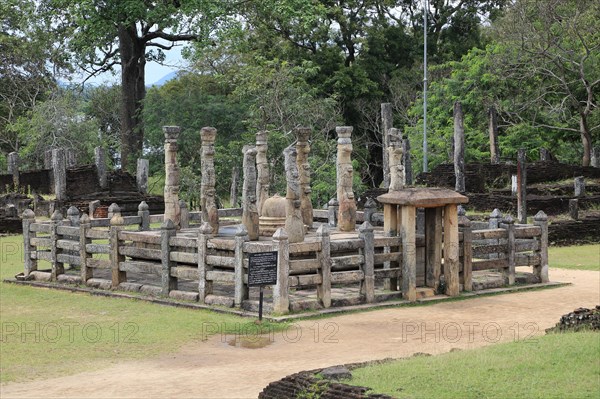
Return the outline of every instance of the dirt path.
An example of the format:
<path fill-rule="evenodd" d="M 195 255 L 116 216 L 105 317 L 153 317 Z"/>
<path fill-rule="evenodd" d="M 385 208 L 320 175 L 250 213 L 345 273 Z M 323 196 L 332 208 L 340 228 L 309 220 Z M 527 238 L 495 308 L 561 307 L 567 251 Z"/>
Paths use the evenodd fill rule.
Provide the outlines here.
<path fill-rule="evenodd" d="M 230 346 L 226 342 L 233 337 L 213 337 L 205 342 L 194 343 L 182 348 L 179 352 L 148 360 L 123 362 L 105 369 L 45 380 L 10 384 L 0 387 L 1 398 L 22 397 L 132 398 L 136 397 L 159 398 L 169 397 L 220 398 L 255 398 L 268 383 L 295 372 L 332 365 L 392 357 L 396 358 L 408 356 L 416 352 L 443 353 L 455 348 L 470 348 L 543 334 L 544 330 L 557 322 L 560 316 L 580 306 L 589 307 L 600 304 L 600 272 L 555 270 L 550 274 L 553 281 L 569 282 L 573 285 L 560 288 L 478 298 L 464 301 L 443 303 L 429 306 L 387 309 L 320 320 L 301 321 L 284 333 L 275 333 L 271 344 L 259 349 L 249 349 Z"/>

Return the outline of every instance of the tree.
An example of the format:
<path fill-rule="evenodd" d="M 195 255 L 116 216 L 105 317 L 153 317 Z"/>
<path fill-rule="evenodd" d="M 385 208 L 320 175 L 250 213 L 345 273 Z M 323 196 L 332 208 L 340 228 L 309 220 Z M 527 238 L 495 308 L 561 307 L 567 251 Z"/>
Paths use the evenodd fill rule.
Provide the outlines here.
<path fill-rule="evenodd" d="M 164 60 L 164 52 L 172 48 L 179 42 L 197 40 L 207 37 L 212 27 L 218 21 L 219 11 L 228 1 L 206 0 L 165 0 L 159 1 L 137 0 L 41 0 L 45 7 L 46 15 L 55 31 L 60 33 L 62 39 L 67 41 L 67 47 L 72 57 L 90 76 L 113 69 L 117 64 L 121 69 L 121 166 L 124 170 L 135 166 L 135 159 L 141 155 L 143 146 L 144 128 L 142 119 L 143 111 L 143 101 L 146 95 L 145 78 L 145 66 L 148 61 L 160 62 Z"/>
<path fill-rule="evenodd" d="M 0 151 L 5 152 L 18 151 L 21 144 L 15 131 L 12 126 L 17 120 L 21 116 L 38 102 L 46 97 L 48 91 L 55 86 L 53 72 L 62 69 L 63 65 L 60 55 L 52 45 L 48 36 L 41 27 L 33 23 L 37 11 L 35 2 L 20 0 L 8 0 L 0 2 L 0 14 L 2 18 L 0 22 Z"/>
<path fill-rule="evenodd" d="M 535 81 L 539 89 L 538 96 L 531 99 L 530 106 L 539 109 L 541 118 L 537 117 L 532 120 L 534 126 L 563 131 L 579 133 L 582 145 L 582 164 L 589 167 L 592 142 L 591 133 L 600 128 L 600 123 L 594 126 L 590 126 L 591 121 L 599 119 L 594 114 L 598 112 L 598 89 L 600 85 L 600 31 L 597 26 L 600 15 L 600 2 L 584 0 L 518 0 L 508 11 L 498 27 L 498 40 L 507 47 L 506 70 L 509 77 L 520 80 L 527 79 Z"/>

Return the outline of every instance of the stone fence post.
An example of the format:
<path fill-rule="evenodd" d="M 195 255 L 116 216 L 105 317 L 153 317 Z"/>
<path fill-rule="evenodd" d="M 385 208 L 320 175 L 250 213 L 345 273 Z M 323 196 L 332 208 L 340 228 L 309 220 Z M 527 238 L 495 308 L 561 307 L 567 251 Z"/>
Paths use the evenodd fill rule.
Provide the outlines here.
<path fill-rule="evenodd" d="M 584 176 L 579 176 L 574 178 L 574 196 L 577 197 L 582 197 L 586 195 L 585 192 L 585 181 Z"/>
<path fill-rule="evenodd" d="M 87 245 L 92 243 L 92 240 L 87 237 L 87 233 L 91 227 L 90 217 L 84 212 L 79 220 L 79 239 L 81 267 L 80 272 L 81 279 L 83 284 L 85 285 L 87 280 L 93 277 L 93 268 L 88 267 L 88 260 L 92 258 L 92 254 L 88 254 Z"/>
<path fill-rule="evenodd" d="M 31 239 L 36 237 L 36 233 L 32 232 L 30 228 L 31 224 L 35 223 L 35 216 L 34 212 L 30 209 L 26 209 L 23 213 L 22 220 L 23 229 L 24 251 L 24 276 L 27 277 L 32 272 L 37 270 L 37 259 L 32 259 L 31 254 L 36 251 L 36 247 L 31 245 Z"/>
<path fill-rule="evenodd" d="M 212 235 L 212 228 L 208 222 L 203 222 L 198 231 L 198 238 L 197 242 L 199 285 L 198 284 L 199 300 L 200 303 L 205 304 L 206 296 L 212 294 L 212 280 L 207 280 L 207 272 L 211 271 L 212 267 L 207 262 L 208 246 L 208 242 Z"/>
<path fill-rule="evenodd" d="M 515 231 L 514 219 L 509 215 L 504 218 L 503 223 L 500 227 L 507 230 L 507 268 L 503 269 L 503 273 L 505 281 L 508 281 L 509 286 L 515 284 L 515 259 L 516 255 L 515 250 L 516 250 Z"/>
<path fill-rule="evenodd" d="M 463 291 L 472 291 L 472 230 L 471 223 L 461 206 L 459 209 L 459 216 L 458 220 L 459 232 L 463 233 L 462 248 L 463 252 L 462 261 L 463 271 L 462 269 L 463 283 Z"/>
<path fill-rule="evenodd" d="M 541 234 L 539 240 L 539 246 L 538 253 L 540 257 L 540 265 L 535 267 L 534 268 L 534 273 L 541 283 L 545 283 L 549 282 L 548 248 L 548 220 L 547 216 L 543 211 L 539 211 L 534 218 L 534 225 L 539 226 L 541 230 Z"/>
<path fill-rule="evenodd" d="M 50 225 L 51 227 L 50 234 L 51 248 L 50 246 L 51 252 L 50 250 L 52 268 L 51 271 L 51 281 L 57 281 L 58 275 L 64 274 L 64 264 L 58 261 L 58 254 L 60 250 L 57 245 L 57 242 L 59 238 L 57 230 L 58 226 L 60 226 L 63 220 L 63 216 L 59 210 L 55 210 L 51 217 Z"/>
<path fill-rule="evenodd" d="M 365 299 L 367 303 L 371 303 L 375 302 L 374 267 L 374 234 L 372 225 L 366 220 L 359 228 L 359 237 L 364 241 L 364 248 L 360 250 L 364 258 L 363 269 L 364 279 L 361 283 L 360 291 L 362 295 L 365 295 Z"/>
<path fill-rule="evenodd" d="M 317 238 L 321 243 L 321 251 L 317 252 L 317 257 L 320 267 L 318 271 L 321 277 L 321 282 L 317 287 L 317 296 L 323 307 L 328 309 L 331 305 L 331 267 L 330 244 L 330 234 L 329 229 L 326 224 L 322 224 L 316 231 Z"/>
<path fill-rule="evenodd" d="M 289 311 L 289 242 L 287 232 L 282 228 L 278 228 L 274 234 L 273 239 L 277 248 L 278 256 L 278 262 L 277 283 L 273 288 L 273 312 L 277 314 L 287 314 Z"/>
<path fill-rule="evenodd" d="M 79 223 L 80 213 L 78 208 L 74 206 L 72 206 L 68 208 L 67 213 L 67 218 L 70 222 L 71 227 L 78 227 Z"/>
<path fill-rule="evenodd" d="M 149 208 L 148 204 L 144 201 L 143 201 L 139 204 L 138 209 L 138 215 L 141 219 L 140 225 L 139 228 L 140 231 L 145 231 L 150 230 L 150 226 L 149 217 L 150 215 Z"/>
<path fill-rule="evenodd" d="M 112 216 L 110 217 L 109 240 L 110 252 L 109 256 L 111 264 L 112 281 L 111 284 L 112 288 L 117 288 L 119 284 L 126 281 L 126 272 L 119 269 L 120 263 L 125 260 L 125 256 L 119 253 L 119 247 L 122 242 L 119 239 L 119 231 L 123 230 L 124 221 L 121 215 L 120 207 L 113 203 L 109 208 L 109 213 L 112 207 Z"/>
<path fill-rule="evenodd" d="M 370 223 L 373 223 L 373 214 L 375 214 L 377 210 L 377 203 L 372 199 L 374 198 L 369 197 L 366 202 L 364 206 L 364 221 L 366 221 Z"/>
<path fill-rule="evenodd" d="M 249 240 L 247 229 L 243 225 L 239 225 L 236 229 L 235 234 L 235 241 L 234 270 L 235 275 L 234 279 L 235 283 L 234 300 L 234 304 L 237 308 L 242 306 L 243 300 L 248 299 L 248 286 L 244 282 L 244 257 L 243 246 L 245 242 Z"/>
<path fill-rule="evenodd" d="M 517 218 L 519 223 L 523 224 L 527 224 L 527 214 L 526 193 L 527 189 L 526 164 L 526 153 L 525 149 L 518 149 L 517 177 L 517 196 L 518 216 Z"/>
<path fill-rule="evenodd" d="M 169 219 L 166 219 L 161 226 L 161 263 L 162 267 L 161 282 L 162 296 L 168 297 L 170 291 L 177 289 L 177 278 L 172 276 L 171 275 L 171 269 L 176 265 L 170 258 L 171 248 L 169 242 L 170 238 L 176 235 L 176 227 L 173 221 Z"/>
<path fill-rule="evenodd" d="M 488 229 L 498 229 L 503 216 L 499 209 L 495 208 L 490 215 L 488 223 Z M 490 239 L 485 242 L 491 245 L 498 245 L 501 241 L 498 239 Z M 499 257 L 498 253 L 492 253 L 488 255 L 488 259 L 496 259 Z"/>

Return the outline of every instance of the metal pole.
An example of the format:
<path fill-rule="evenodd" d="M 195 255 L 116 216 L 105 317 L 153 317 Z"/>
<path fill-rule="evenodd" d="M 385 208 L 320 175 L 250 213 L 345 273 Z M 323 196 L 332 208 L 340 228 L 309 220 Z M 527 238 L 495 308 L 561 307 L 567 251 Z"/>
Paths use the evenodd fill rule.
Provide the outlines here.
<path fill-rule="evenodd" d="M 261 284 L 259 294 L 259 322 L 262 322 L 263 310 L 263 304 L 264 296 L 263 291 L 263 287 Z"/>
<path fill-rule="evenodd" d="M 428 4 L 428 0 L 425 0 L 424 3 L 423 13 L 424 29 L 424 59 L 423 100 L 423 111 L 424 109 L 423 118 L 423 172 L 428 172 L 427 141 L 427 20 Z"/>

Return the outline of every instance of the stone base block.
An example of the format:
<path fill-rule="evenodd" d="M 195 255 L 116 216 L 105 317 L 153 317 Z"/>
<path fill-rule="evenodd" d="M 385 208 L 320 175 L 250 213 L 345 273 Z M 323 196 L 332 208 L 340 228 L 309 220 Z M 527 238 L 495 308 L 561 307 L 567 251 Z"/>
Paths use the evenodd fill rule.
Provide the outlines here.
<path fill-rule="evenodd" d="M 192 301 L 197 302 L 199 298 L 199 294 L 193 292 L 187 291 L 173 290 L 169 292 L 169 297 L 174 299 L 188 301 Z"/>
<path fill-rule="evenodd" d="M 228 307 L 233 307 L 234 305 L 234 298 L 230 297 L 213 295 L 207 295 L 205 299 L 205 303 L 208 305 L 214 305 Z"/>
<path fill-rule="evenodd" d="M 91 278 L 86 281 L 86 285 L 90 287 L 95 288 L 106 290 L 110 290 L 112 286 L 112 282 L 110 280 L 95 278 Z"/>

